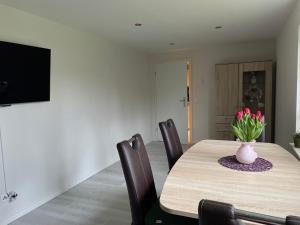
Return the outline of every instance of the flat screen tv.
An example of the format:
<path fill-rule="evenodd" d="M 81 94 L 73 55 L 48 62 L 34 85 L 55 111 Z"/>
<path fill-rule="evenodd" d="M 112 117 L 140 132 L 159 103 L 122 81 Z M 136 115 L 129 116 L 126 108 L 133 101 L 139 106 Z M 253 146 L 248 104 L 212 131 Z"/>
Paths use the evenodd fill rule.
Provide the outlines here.
<path fill-rule="evenodd" d="M 50 101 L 50 68 L 51 50 L 43 48 L 36 47 L 0 41 L 0 105 L 8 105 L 16 103 L 22 103 L 44 101 Z"/>

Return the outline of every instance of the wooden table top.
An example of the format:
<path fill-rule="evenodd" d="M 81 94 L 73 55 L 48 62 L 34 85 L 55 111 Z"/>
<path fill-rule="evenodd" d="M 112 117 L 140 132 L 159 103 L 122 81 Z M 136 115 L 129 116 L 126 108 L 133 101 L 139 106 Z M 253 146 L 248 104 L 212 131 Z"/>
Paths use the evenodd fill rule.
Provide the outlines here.
<path fill-rule="evenodd" d="M 164 185 L 160 198 L 160 204 L 162 209 L 170 213 L 184 216 L 198 218 L 198 204 L 201 199 L 206 199 L 229 203 L 234 205 L 238 209 L 284 218 L 288 215 L 300 216 L 300 165 L 299 161 L 283 148 L 275 144 L 265 143 L 255 143 L 254 148 L 259 156 L 272 162 L 273 166 L 271 170 L 263 172 L 245 172 L 229 169 L 222 166 L 218 163 L 218 159 L 224 156 L 234 155 L 241 143 L 231 141 L 204 140 L 196 144 L 186 151 L 173 167 L 168 176 Z"/>

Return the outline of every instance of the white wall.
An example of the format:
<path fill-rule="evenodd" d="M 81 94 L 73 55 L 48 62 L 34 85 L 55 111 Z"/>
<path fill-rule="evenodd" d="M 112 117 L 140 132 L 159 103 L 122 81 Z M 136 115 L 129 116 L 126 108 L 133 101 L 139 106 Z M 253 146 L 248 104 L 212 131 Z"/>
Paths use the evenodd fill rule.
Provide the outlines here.
<path fill-rule="evenodd" d="M 292 142 L 292 136 L 296 130 L 300 128 L 300 120 L 296 126 L 296 115 L 300 115 L 300 110 L 297 106 L 297 81 L 300 83 L 297 77 L 298 65 L 298 30 L 300 22 L 300 3 L 298 0 L 293 11 L 286 22 L 277 40 L 277 85 L 276 96 L 277 100 L 276 109 L 276 137 L 275 135 L 276 142 L 287 148 L 289 142 Z M 300 91 L 298 88 L 298 102 L 300 102 Z"/>
<path fill-rule="evenodd" d="M 117 151 L 115 146 L 118 141 L 129 137 L 136 132 L 140 132 L 147 143 L 151 140 L 151 92 L 147 59 L 145 55 L 99 38 L 15 9 L 0 5 L 0 40 L 39 46 L 52 49 L 51 82 L 51 102 L 13 105 L 12 107 L 0 108 L 0 124 L 3 133 L 8 185 L 9 190 L 13 190 L 20 194 L 16 202 L 9 203 L 0 200 L 0 224 L 4 224 L 36 207 L 92 175 L 118 159 Z M 4 195 L 2 173 L 0 172 L 0 192 Z"/>
<path fill-rule="evenodd" d="M 208 138 L 214 138 L 215 128 L 215 108 L 216 104 L 215 95 L 215 64 L 222 63 L 231 63 L 252 61 L 259 60 L 275 60 L 276 56 L 275 49 L 275 40 L 268 40 L 259 42 L 208 46 L 195 51 L 189 50 L 178 51 L 162 54 L 154 54 L 150 56 L 151 64 L 150 72 L 153 79 L 154 75 L 154 67 L 155 63 L 177 59 L 181 59 L 184 58 L 193 60 L 191 69 L 192 73 L 192 141 L 194 142 Z M 154 135 L 155 125 L 155 120 L 153 116 L 152 121 L 152 135 Z M 152 115 L 156 115 L 154 111 Z"/>

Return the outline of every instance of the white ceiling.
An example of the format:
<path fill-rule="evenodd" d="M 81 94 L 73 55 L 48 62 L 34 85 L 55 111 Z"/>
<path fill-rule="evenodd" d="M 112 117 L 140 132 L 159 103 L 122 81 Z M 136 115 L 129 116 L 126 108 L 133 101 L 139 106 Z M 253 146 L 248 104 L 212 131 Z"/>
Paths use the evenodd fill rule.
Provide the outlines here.
<path fill-rule="evenodd" d="M 144 51 L 151 52 L 160 52 L 172 49 L 187 48 L 197 47 L 204 44 L 255 41 L 265 39 L 275 38 L 279 32 L 284 22 L 292 9 L 295 0 L 0 0 L 0 3 L 14 7 L 77 28 L 95 33 L 101 36 Z M 133 26 L 136 22 L 144 25 L 139 28 Z M 217 30 L 214 27 L 222 24 L 223 29 Z M 169 45 L 170 42 L 175 42 L 174 46 Z"/>

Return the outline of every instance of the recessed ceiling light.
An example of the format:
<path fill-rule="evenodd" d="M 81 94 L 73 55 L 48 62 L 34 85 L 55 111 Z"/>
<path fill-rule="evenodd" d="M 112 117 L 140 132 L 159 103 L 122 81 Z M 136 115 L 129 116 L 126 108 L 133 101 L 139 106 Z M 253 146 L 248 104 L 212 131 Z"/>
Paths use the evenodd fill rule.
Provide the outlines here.
<path fill-rule="evenodd" d="M 216 26 L 215 29 L 222 29 L 224 27 L 222 26 Z"/>
<path fill-rule="evenodd" d="M 135 23 L 134 26 L 139 27 L 143 26 L 142 25 L 142 23 Z"/>
<path fill-rule="evenodd" d="M 172 46 L 176 44 L 172 42 L 168 44 Z"/>

